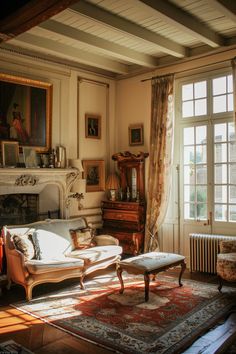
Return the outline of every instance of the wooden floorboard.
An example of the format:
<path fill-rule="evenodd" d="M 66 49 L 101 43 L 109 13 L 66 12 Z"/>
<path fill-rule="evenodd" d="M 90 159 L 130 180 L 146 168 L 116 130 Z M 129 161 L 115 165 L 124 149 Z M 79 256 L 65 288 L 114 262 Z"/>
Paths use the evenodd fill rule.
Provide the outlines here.
<path fill-rule="evenodd" d="M 22 345 L 37 354 L 79 354 L 110 354 L 114 352 L 82 339 L 73 336 L 38 319 L 9 306 L 10 303 L 20 301 L 25 299 L 24 288 L 15 284 L 14 291 L 4 289 L 0 301 L 0 342 L 11 339 Z M 182 352 L 188 354 L 220 354 L 225 353 L 236 354 L 236 331 L 236 307 L 235 310 L 226 320 L 194 342 L 188 349 Z M 77 282 L 77 280 L 39 286 L 34 289 L 34 297 L 42 295 L 48 292 L 57 290 Z M 191 273 L 186 271 L 183 277 L 215 284 L 217 285 L 217 277 L 198 273 Z M 166 272 L 170 275 L 178 277 L 180 271 L 170 270 Z"/>

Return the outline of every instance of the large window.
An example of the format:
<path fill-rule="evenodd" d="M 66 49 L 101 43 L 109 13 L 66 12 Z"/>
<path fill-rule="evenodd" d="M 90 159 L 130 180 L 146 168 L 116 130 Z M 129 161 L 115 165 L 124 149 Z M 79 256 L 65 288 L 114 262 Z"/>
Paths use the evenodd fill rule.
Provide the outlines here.
<path fill-rule="evenodd" d="M 183 214 L 185 220 L 207 220 L 211 214 L 214 222 L 236 222 L 236 152 L 235 129 L 233 121 L 233 90 L 232 75 L 227 74 L 220 76 L 213 76 L 190 82 L 183 83 L 181 86 L 181 115 L 182 139 L 182 165 L 183 187 Z"/>

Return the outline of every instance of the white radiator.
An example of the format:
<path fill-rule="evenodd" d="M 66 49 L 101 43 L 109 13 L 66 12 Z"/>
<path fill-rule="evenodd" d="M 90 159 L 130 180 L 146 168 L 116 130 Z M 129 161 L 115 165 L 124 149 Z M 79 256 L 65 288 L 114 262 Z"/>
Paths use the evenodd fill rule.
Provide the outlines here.
<path fill-rule="evenodd" d="M 219 252 L 219 242 L 222 240 L 235 240 L 236 237 L 232 236 L 221 235 L 207 234 L 199 234 L 193 233 L 189 235 L 190 239 L 190 268 L 191 272 L 194 271 L 198 271 L 207 273 L 212 274 L 216 274 L 216 265 L 217 255 Z"/>

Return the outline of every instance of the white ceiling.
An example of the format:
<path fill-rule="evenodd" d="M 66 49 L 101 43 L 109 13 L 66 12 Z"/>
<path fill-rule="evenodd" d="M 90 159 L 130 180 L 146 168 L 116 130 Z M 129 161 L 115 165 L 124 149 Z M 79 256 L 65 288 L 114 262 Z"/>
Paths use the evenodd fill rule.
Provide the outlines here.
<path fill-rule="evenodd" d="M 236 47 L 236 0 L 230 0 L 98 0 L 80 0 L 75 4 L 46 21 L 24 33 L 17 36 L 5 43 L 0 44 L 4 48 L 13 48 L 21 51 L 54 61 L 63 62 L 78 67 L 91 69 L 96 72 L 100 72 L 113 77 L 124 77 L 131 74 L 155 69 L 166 63 L 176 62 L 189 57 L 193 57 L 214 51 L 224 50 L 229 47 Z"/>

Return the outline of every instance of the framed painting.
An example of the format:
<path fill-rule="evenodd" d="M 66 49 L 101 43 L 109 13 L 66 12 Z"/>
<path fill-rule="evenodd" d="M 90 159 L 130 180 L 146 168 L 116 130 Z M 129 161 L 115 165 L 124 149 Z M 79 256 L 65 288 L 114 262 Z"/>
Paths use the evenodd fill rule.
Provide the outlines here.
<path fill-rule="evenodd" d="M 143 140 L 143 125 L 141 124 L 137 124 L 135 125 L 130 125 L 129 128 L 129 145 L 143 145 L 144 141 Z"/>
<path fill-rule="evenodd" d="M 2 158 L 2 165 L 5 167 L 16 167 L 19 162 L 19 143 L 17 142 L 3 141 L 1 142 Z"/>
<path fill-rule="evenodd" d="M 23 157 L 26 169 L 27 168 L 34 168 L 38 167 L 38 162 L 37 155 L 35 149 L 34 149 L 30 147 L 23 146 L 22 148 L 23 152 Z"/>
<path fill-rule="evenodd" d="M 86 180 L 86 192 L 103 191 L 105 190 L 105 167 L 104 160 L 83 160 L 82 162 L 84 170 L 84 177 Z"/>
<path fill-rule="evenodd" d="M 47 152 L 51 146 L 51 124 L 52 102 L 52 85 L 48 83 L 13 76 L 0 73 L 0 140 L 14 141 L 18 141 L 20 146 L 24 145 L 33 147 L 39 152 Z"/>
<path fill-rule="evenodd" d="M 85 137 L 88 138 L 97 139 L 101 139 L 101 116 L 92 114 L 85 114 Z"/>

